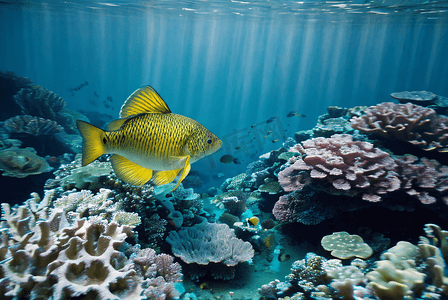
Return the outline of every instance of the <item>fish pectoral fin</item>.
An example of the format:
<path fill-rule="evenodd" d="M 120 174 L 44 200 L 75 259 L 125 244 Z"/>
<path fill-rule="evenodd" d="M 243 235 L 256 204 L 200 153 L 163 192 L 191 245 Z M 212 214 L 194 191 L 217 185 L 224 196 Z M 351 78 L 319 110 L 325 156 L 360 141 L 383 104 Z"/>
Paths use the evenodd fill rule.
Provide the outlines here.
<path fill-rule="evenodd" d="M 118 178 L 132 185 L 139 186 L 143 185 L 152 178 L 153 172 L 151 169 L 144 168 L 139 165 L 120 155 L 114 154 L 111 159 L 112 166 Z"/>
<path fill-rule="evenodd" d="M 171 112 L 164 100 L 158 94 L 152 87 L 148 86 L 143 87 L 138 89 L 130 95 L 123 105 L 120 112 L 120 118 L 125 118 L 143 113 L 171 113 Z"/>
<path fill-rule="evenodd" d="M 174 169 L 176 170 L 160 171 L 155 172 L 153 177 L 152 182 L 157 185 L 160 185 L 167 184 L 173 181 L 178 174 L 181 170 L 182 169 Z"/>
<path fill-rule="evenodd" d="M 122 119 L 113 120 L 107 124 L 106 129 L 108 131 L 114 131 L 120 129 L 120 128 L 124 123 L 127 119 L 126 118 L 122 118 Z"/>
<path fill-rule="evenodd" d="M 188 174 L 191 168 L 191 165 L 189 164 L 190 158 L 190 156 L 187 156 L 186 158 L 185 165 L 183 169 L 182 173 L 176 185 L 171 192 L 173 192 L 180 184 L 183 180 Z"/>

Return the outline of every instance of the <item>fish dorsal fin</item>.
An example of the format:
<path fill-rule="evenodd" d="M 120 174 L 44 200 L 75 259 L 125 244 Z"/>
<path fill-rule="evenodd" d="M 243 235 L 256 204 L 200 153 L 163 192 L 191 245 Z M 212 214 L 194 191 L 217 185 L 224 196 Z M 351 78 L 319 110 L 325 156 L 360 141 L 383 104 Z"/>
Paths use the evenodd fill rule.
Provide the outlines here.
<path fill-rule="evenodd" d="M 114 154 L 111 159 L 112 166 L 118 178 L 132 185 L 139 186 L 144 184 L 151 179 L 153 172 L 151 169 L 144 168 L 137 164 L 120 155 Z"/>
<path fill-rule="evenodd" d="M 120 128 L 124 123 L 127 119 L 126 118 L 124 119 L 120 119 L 114 120 L 108 123 L 106 127 L 106 130 L 109 131 L 114 131 L 120 129 Z"/>
<path fill-rule="evenodd" d="M 130 95 L 123 105 L 120 112 L 120 118 L 125 118 L 143 113 L 171 113 L 171 112 L 167 105 L 157 92 L 153 88 L 149 86 L 145 86 L 138 89 Z"/>

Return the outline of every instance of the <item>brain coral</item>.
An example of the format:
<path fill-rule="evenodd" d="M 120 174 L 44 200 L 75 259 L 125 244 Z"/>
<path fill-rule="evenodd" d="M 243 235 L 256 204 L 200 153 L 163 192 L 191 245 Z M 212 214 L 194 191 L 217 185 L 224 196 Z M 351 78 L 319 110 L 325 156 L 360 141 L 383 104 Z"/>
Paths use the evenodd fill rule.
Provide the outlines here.
<path fill-rule="evenodd" d="M 419 106 L 411 103 L 401 104 L 387 102 L 366 108 L 364 111 L 365 115 L 351 118 L 352 127 L 363 132 L 376 134 L 389 139 L 396 139 L 413 144 L 427 151 L 437 149 L 437 151 L 444 152 L 448 151 L 448 117 L 442 116 L 438 116 L 433 109 Z"/>
<path fill-rule="evenodd" d="M 234 277 L 234 267 L 239 263 L 249 260 L 253 257 L 254 253 L 252 246 L 249 242 L 244 242 L 236 237 L 233 229 L 229 229 L 229 225 L 203 222 L 194 226 L 182 229 L 176 232 L 170 232 L 166 240 L 172 247 L 172 251 L 175 256 L 179 257 L 188 264 L 194 264 L 200 273 L 193 277 L 199 277 L 204 275 L 209 269 L 215 278 L 230 279 Z M 201 268 L 201 266 L 206 266 L 209 268 Z"/>
<path fill-rule="evenodd" d="M 305 186 L 309 184 L 314 188 L 336 195 L 361 196 L 365 200 L 376 202 L 381 200 L 381 195 L 400 189 L 400 182 L 395 171 L 397 165 L 388 153 L 374 147 L 369 142 L 353 141 L 351 135 L 338 135 L 327 138 L 320 137 L 307 140 L 293 147 L 289 151 L 304 154 L 303 158 L 295 157 L 290 159 L 291 165 L 279 172 L 278 177 L 280 183 L 285 191 L 301 190 Z"/>

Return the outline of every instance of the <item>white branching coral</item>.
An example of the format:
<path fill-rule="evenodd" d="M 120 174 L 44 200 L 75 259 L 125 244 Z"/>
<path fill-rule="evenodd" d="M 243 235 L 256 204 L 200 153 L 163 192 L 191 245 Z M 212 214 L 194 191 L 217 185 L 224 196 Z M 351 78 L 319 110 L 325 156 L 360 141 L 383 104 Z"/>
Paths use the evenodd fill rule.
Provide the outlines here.
<path fill-rule="evenodd" d="M 140 299 L 145 295 L 150 298 L 153 294 L 166 300 L 177 298 L 178 294 L 174 287 L 174 282 L 180 281 L 182 276 L 179 264 L 173 263 L 173 257 L 165 254 L 156 255 L 153 249 L 136 250 L 128 247 L 131 251 L 124 252 L 125 239 L 133 235 L 132 226 L 122 225 L 116 222 L 110 222 L 98 216 L 93 216 L 88 219 L 76 219 L 71 225 L 66 218 L 64 210 L 59 208 L 49 209 L 48 204 L 53 195 L 51 190 L 41 202 L 37 194 L 20 207 L 12 208 L 7 204 L 2 204 L 2 218 L 0 237 L 0 293 L 4 299 L 66 299 L 76 297 L 98 299 Z M 143 275 L 132 258 L 132 252 L 143 252 L 151 251 L 153 258 L 146 263 L 146 268 L 156 271 Z"/>

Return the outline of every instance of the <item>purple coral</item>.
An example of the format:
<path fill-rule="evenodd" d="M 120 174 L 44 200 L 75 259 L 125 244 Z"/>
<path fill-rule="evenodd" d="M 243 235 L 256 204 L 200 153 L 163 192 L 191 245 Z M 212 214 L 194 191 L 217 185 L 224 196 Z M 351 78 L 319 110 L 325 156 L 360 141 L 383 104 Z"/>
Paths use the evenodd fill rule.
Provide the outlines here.
<path fill-rule="evenodd" d="M 4 125 L 5 129 L 11 133 L 23 133 L 32 135 L 36 136 L 43 135 L 50 135 L 59 132 L 63 130 L 62 126 L 58 125 L 55 121 L 38 117 L 34 117 L 29 115 L 20 115 L 9 119 L 5 121 Z"/>
<path fill-rule="evenodd" d="M 191 270 L 197 272 L 189 275 L 196 279 L 205 275 L 209 270 L 215 278 L 230 279 L 234 277 L 234 268 L 237 264 L 251 259 L 254 254 L 254 249 L 250 243 L 237 238 L 233 229 L 230 229 L 228 225 L 204 222 L 193 226 L 176 231 L 171 232 L 165 240 L 171 245 L 173 254 L 177 257 L 180 257 L 185 263 L 195 265 Z"/>
<path fill-rule="evenodd" d="M 435 150 L 442 152 L 448 152 L 448 117 L 442 116 L 438 116 L 434 110 L 410 103 L 402 104 L 398 104 L 387 102 L 366 108 L 364 111 L 365 115 L 351 119 L 351 124 L 353 128 L 363 132 L 376 134 L 389 139 L 396 139 L 410 143 L 419 147 L 426 151 Z"/>
<path fill-rule="evenodd" d="M 437 198 L 441 198 L 444 203 L 448 205 L 448 167 L 442 165 L 435 160 L 431 160 L 426 158 L 421 158 L 419 161 L 417 157 L 410 155 L 406 155 L 401 157 L 397 157 L 395 160 L 398 165 L 398 170 L 402 184 L 402 189 L 408 194 L 419 199 L 424 204 L 431 204 L 436 202 Z"/>
<path fill-rule="evenodd" d="M 285 222 L 298 222 L 307 225 L 314 225 L 318 224 L 324 220 L 332 218 L 335 215 L 336 211 L 335 207 L 324 201 L 321 194 L 309 193 L 311 194 L 306 194 L 302 191 L 294 191 L 294 192 L 281 196 L 274 206 L 272 212 L 276 219 Z"/>
<path fill-rule="evenodd" d="M 301 190 L 305 185 L 310 185 L 314 188 L 336 195 L 360 196 L 367 201 L 376 202 L 381 200 L 381 195 L 398 190 L 401 183 L 395 172 L 397 165 L 392 157 L 387 153 L 374 147 L 369 142 L 353 141 L 351 135 L 334 135 L 329 138 L 320 137 L 311 139 L 298 144 L 290 149 L 291 152 L 297 152 L 304 154 L 303 158 L 294 157 L 289 161 L 294 163 L 277 174 L 279 181 L 285 191 Z"/>
<path fill-rule="evenodd" d="M 144 281 L 143 285 L 144 289 L 143 294 L 149 299 L 158 299 L 162 300 L 171 299 L 179 298 L 179 292 L 174 288 L 174 283 L 182 281 L 181 267 L 179 263 L 174 263 L 174 257 L 166 254 L 162 254 L 156 255 L 156 252 L 152 248 L 147 248 L 139 251 L 136 256 L 132 258 L 133 262 L 134 262 L 137 273 L 144 277 Z"/>

